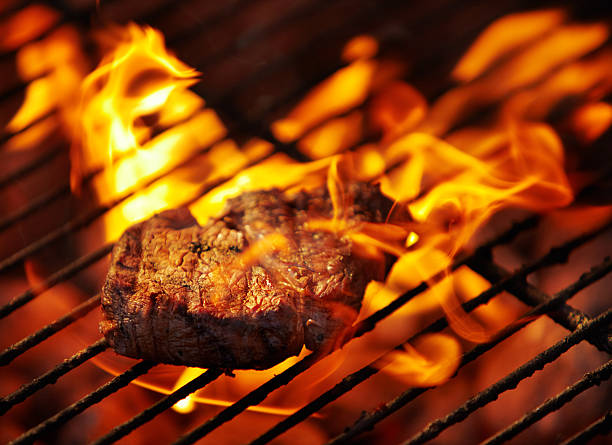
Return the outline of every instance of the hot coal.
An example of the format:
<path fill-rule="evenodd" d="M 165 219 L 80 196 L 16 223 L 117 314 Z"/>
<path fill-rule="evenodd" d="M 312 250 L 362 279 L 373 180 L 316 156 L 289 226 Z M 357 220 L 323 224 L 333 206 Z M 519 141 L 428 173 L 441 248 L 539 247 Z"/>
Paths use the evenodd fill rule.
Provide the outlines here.
<path fill-rule="evenodd" d="M 325 187 L 309 192 L 301 192 L 290 198 L 278 190 L 248 192 L 229 200 L 222 215 L 200 226 L 187 209 L 168 210 L 126 230 L 113 250 L 110 268 L 103 289 L 102 305 L 105 319 L 100 324 L 101 331 L 117 353 L 131 357 L 172 364 L 230 369 L 265 369 L 299 353 L 304 345 L 312 351 L 326 352 L 342 344 L 351 334 L 351 326 L 357 317 L 366 285 L 371 279 L 381 279 L 384 273 L 382 261 L 361 254 L 348 237 L 329 231 L 312 229 L 308 223 L 314 219 L 330 219 L 333 213 L 330 199 Z M 350 226 L 363 221 L 382 221 L 391 205 L 374 186 L 352 185 L 347 192 L 352 201 L 342 216 Z"/>

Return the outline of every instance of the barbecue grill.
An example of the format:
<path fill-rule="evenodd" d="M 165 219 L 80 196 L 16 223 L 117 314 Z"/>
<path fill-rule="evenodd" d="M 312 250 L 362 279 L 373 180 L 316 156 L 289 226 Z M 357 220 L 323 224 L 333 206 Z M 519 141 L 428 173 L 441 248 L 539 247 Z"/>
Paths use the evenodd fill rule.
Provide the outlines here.
<path fill-rule="evenodd" d="M 54 106 L 18 130 L 2 133 L 4 167 L 0 182 L 2 196 L 0 282 L 0 315 L 3 337 L 0 361 L 5 381 L 0 407 L 3 440 L 13 443 L 93 441 L 97 444 L 157 438 L 185 444 L 205 439 L 258 444 L 298 440 L 335 443 L 385 441 L 415 444 L 441 439 L 442 443 L 549 441 L 568 443 L 603 443 L 612 426 L 610 406 L 612 365 L 611 310 L 609 305 L 611 216 L 607 206 L 570 215 L 592 219 L 588 224 L 573 226 L 569 220 L 554 229 L 554 216 L 506 212 L 486 227 L 474 248 L 456 257 L 451 270 L 467 267 L 492 284 L 462 306 L 470 314 L 506 291 L 527 314 L 485 342 L 471 345 L 463 352 L 457 373 L 447 383 L 437 386 L 399 388 L 397 381 L 380 375 L 391 354 L 424 333 L 443 332 L 450 324 L 444 317 L 435 320 L 364 366 L 352 370 L 285 416 L 249 412 L 297 377 L 309 374 L 322 358 L 309 354 L 225 407 L 200 406 L 191 414 L 179 414 L 170 409 L 190 394 L 224 377 L 224 370 L 211 369 L 162 396 L 129 384 L 155 370 L 157 364 L 139 360 L 114 378 L 90 364 L 110 346 L 103 338 L 75 349 L 66 332 L 100 308 L 100 297 L 87 275 L 89 269 L 102 270 L 113 243 L 80 250 L 75 246 L 80 232 L 96 224 L 103 215 L 160 178 L 149 179 L 130 192 L 101 205 L 71 194 L 69 179 L 69 143 L 63 135 L 51 134 L 30 150 L 10 150 L 10 141 L 60 113 Z M 448 73 L 476 36 L 491 22 L 507 14 L 535 7 L 532 2 L 505 0 L 492 3 L 434 0 L 427 2 L 361 2 L 303 0 L 289 3 L 275 0 L 208 2 L 199 0 L 135 2 L 107 1 L 69 1 L 44 3 L 56 16 L 29 36 L 25 25 L 22 41 L 5 45 L 0 60 L 4 81 L 0 89 L 0 117 L 5 125 L 22 101 L 29 84 L 47 73 L 22 81 L 15 73 L 17 51 L 31 41 L 42 41 L 65 23 L 75 27 L 83 38 L 83 50 L 97 63 L 89 29 L 103 23 L 145 22 L 164 32 L 167 44 L 179 58 L 202 72 L 205 80 L 192 87 L 221 118 L 229 136 L 240 145 L 254 137 L 273 143 L 274 149 L 302 162 L 310 159 L 296 142 L 281 142 L 270 129 L 273 122 L 285 115 L 310 89 L 346 65 L 340 57 L 347 40 L 366 33 L 378 39 L 381 54 L 392 59 L 411 56 L 404 77 L 430 100 L 450 89 Z M 609 175 L 609 130 L 582 153 L 573 154 L 580 166 L 599 158 L 596 172 L 576 197 L 577 207 L 602 198 Z M 445 277 L 443 273 L 423 282 L 357 323 L 355 339 L 375 331 L 381 323 Z M 89 297 L 74 306 L 44 311 L 45 295 L 60 295 L 67 282 L 76 283 Z M 576 7 L 566 2 L 570 17 L 582 20 L 610 20 L 605 2 Z M 0 22 L 7 22 L 38 3 L 14 0 L 0 8 Z M 232 177 L 226 175 L 207 182 L 188 202 L 192 202 Z M 118 415 L 103 432 L 92 423 L 106 424 L 88 411 L 102 416 L 117 409 Z M 209 149 L 210 144 L 163 175 L 180 170 Z M 528 353 L 517 362 L 507 351 L 516 351 L 522 341 Z M 481 364 L 488 357 L 500 367 L 487 375 Z M 83 182 L 91 181 L 104 167 L 85 174 Z M 45 271 L 33 273 L 33 258 Z M 247 167 L 262 161 L 267 155 L 250 160 Z M 560 5 L 542 1 L 537 8 Z M 486 119 L 486 111 L 469 119 Z M 488 422 L 492 409 L 501 412 Z M 550 388 L 534 387 L 532 379 Z M 24 264 L 31 283 L 24 280 Z M 518 407 L 504 408 L 518 399 Z"/>

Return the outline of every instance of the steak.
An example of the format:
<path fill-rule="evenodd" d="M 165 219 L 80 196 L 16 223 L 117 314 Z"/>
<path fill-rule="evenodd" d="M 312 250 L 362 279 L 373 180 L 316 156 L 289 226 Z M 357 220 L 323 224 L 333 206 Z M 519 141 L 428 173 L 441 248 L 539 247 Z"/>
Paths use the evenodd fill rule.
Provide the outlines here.
<path fill-rule="evenodd" d="M 171 364 L 229 369 L 266 369 L 299 352 L 304 345 L 310 350 L 324 353 L 342 345 L 352 334 L 351 327 L 357 317 L 366 285 L 373 279 L 381 279 L 384 274 L 384 260 L 359 253 L 348 237 L 332 231 L 312 228 L 311 220 L 331 219 L 333 210 L 327 189 L 322 188 L 309 192 L 300 192 L 291 199 L 278 190 L 248 192 L 229 200 L 222 214 L 201 227 L 186 208 L 165 211 L 127 229 L 113 249 L 110 268 L 102 292 L 103 319 L 99 328 L 117 354 Z M 363 221 L 382 221 L 391 204 L 374 186 L 352 184 L 347 188 L 352 201 L 343 214 L 344 225 L 356 226 Z"/>

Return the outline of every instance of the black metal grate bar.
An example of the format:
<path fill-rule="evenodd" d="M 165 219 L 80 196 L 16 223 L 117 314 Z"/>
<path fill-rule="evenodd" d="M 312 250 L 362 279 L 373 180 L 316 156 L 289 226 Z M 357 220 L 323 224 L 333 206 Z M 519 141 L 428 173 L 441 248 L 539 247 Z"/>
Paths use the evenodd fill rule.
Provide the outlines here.
<path fill-rule="evenodd" d="M 48 385 L 56 382 L 59 378 L 88 360 L 107 349 L 109 345 L 106 340 L 102 338 L 88 347 L 80 351 L 64 361 L 46 373 L 33 380 L 29 383 L 22 386 L 16 391 L 0 400 L 0 415 L 2 415 L 15 405 L 23 401 L 37 391 Z"/>
<path fill-rule="evenodd" d="M 584 339 L 592 332 L 607 324 L 612 318 L 612 309 L 590 321 L 554 345 L 469 400 L 463 405 L 444 418 L 432 422 L 420 433 L 405 443 L 422 443 L 436 437 L 445 429 L 465 419 L 469 414 L 495 400 L 504 391 L 515 388 L 520 382 L 556 359 L 570 348 Z M 376 410 L 365 414 L 354 424 L 327 444 L 336 444 L 345 443 L 350 439 L 363 432 L 372 429 L 374 425 L 411 401 L 427 390 L 429 388 L 413 388 L 381 406 Z M 461 366 L 495 346 L 500 341 L 495 341 L 478 345 L 464 356 Z M 513 326 L 502 335 L 501 340 L 506 338 L 523 326 Z M 524 322 L 529 323 L 530 319 Z"/>
<path fill-rule="evenodd" d="M 100 295 L 96 295 L 76 307 L 65 315 L 32 334 L 9 347 L 0 353 L 0 366 L 6 366 L 15 358 L 71 324 L 86 315 L 92 310 L 100 304 Z"/>
<path fill-rule="evenodd" d="M 608 435 L 612 429 L 612 409 L 603 416 L 583 430 L 562 443 L 561 445 L 581 445 L 585 444 L 598 435 Z"/>
<path fill-rule="evenodd" d="M 46 290 L 61 282 L 65 281 L 77 273 L 98 261 L 111 252 L 113 244 L 107 244 L 88 254 L 78 258 L 68 265 L 55 273 L 36 286 L 28 290 L 16 297 L 0 308 L 0 319 L 4 318 L 17 309 L 27 303 Z"/>
<path fill-rule="evenodd" d="M 178 439 L 177 444 L 183 444 L 192 443 L 201 438 L 222 424 L 232 419 L 251 405 L 260 403 L 268 394 L 282 386 L 314 364 L 318 359 L 312 354 L 305 358 L 250 393 L 203 424 Z M 355 338 L 375 328 L 376 323 L 404 304 L 415 295 L 422 292 L 429 287 L 424 281 L 411 291 L 398 298 L 386 307 L 376 312 L 359 323 L 355 330 Z M 558 257 L 558 253 L 561 248 L 554 248 L 542 259 L 535 262 L 537 264 L 548 264 L 548 256 Z M 591 282 L 587 273 L 580 280 L 583 286 Z M 569 245 L 577 245 L 574 239 L 565 244 Z M 531 268 L 527 267 L 519 270 L 517 275 Z M 608 270 L 612 265 L 608 262 L 603 265 Z M 589 239 L 585 234 L 576 239 Z M 502 289 L 500 288 L 491 295 L 495 295 Z M 592 274 L 591 279 L 595 279 L 596 275 Z M 304 366 L 305 361 L 307 366 Z"/>
<path fill-rule="evenodd" d="M 51 193 L 42 196 L 8 217 L 4 220 L 0 220 L 0 229 L 4 229 L 9 225 L 28 215 L 69 191 L 68 186 L 62 186 L 61 188 Z M 265 126 L 255 128 L 253 124 L 245 120 L 237 114 L 227 110 L 226 102 L 233 93 L 229 91 L 223 95 L 223 99 L 216 107 L 223 116 L 231 120 L 241 128 L 247 128 L 256 134 L 260 134 L 263 139 L 270 140 L 275 140 L 269 129 Z M 290 102 L 294 100 L 310 89 L 315 84 L 321 81 L 343 66 L 343 64 L 337 64 L 330 68 L 326 68 L 309 81 L 304 83 L 300 88 L 287 96 L 276 102 L 268 109 L 267 113 L 271 113 L 275 109 L 286 102 Z M 293 143 L 287 144 L 277 143 L 279 150 L 288 154 L 295 159 L 303 161 L 307 159 L 296 147 Z M 293 54 L 282 59 L 278 64 L 279 69 L 295 58 Z M 231 47 L 229 51 L 224 56 L 232 53 L 236 48 Z M 282 20 L 279 24 L 286 24 Z M 368 16 L 364 14 L 361 19 Z M 173 43 L 171 38 L 168 43 Z M 307 45 L 304 49 L 308 49 Z"/>
<path fill-rule="evenodd" d="M 63 184 L 28 201 L 26 205 L 0 219 L 0 231 L 5 230 L 33 213 L 63 196 L 67 196 L 70 192 L 70 188 L 69 184 Z"/>
<path fill-rule="evenodd" d="M 310 15 L 315 12 L 320 11 L 334 2 L 333 1 L 314 1 L 311 3 L 307 3 L 293 10 L 279 20 L 275 22 L 270 23 L 266 26 L 257 28 L 253 31 L 248 33 L 247 38 L 238 38 L 232 41 L 228 47 L 218 50 L 206 55 L 206 57 L 197 61 L 198 68 L 212 65 L 235 53 L 240 50 L 244 50 L 260 39 L 280 28 L 286 27 L 290 26 L 293 21 L 299 18 Z M 220 27 L 224 26 L 223 20 L 229 19 L 239 10 L 250 4 L 250 1 L 239 1 L 229 10 L 224 12 L 206 22 L 215 23 Z M 199 24 L 193 28 L 182 30 L 179 34 L 171 36 L 168 40 L 168 45 L 175 45 L 189 38 L 193 38 L 193 34 L 204 29 L 208 26 Z"/>
<path fill-rule="evenodd" d="M 21 178 L 32 171 L 42 167 L 63 152 L 63 144 L 57 144 L 39 157 L 34 159 L 31 161 L 11 172 L 1 177 L 0 178 L 0 187 L 4 187 L 13 182 Z"/>
<path fill-rule="evenodd" d="M 138 427 L 150 421 L 163 412 L 190 394 L 202 388 L 216 379 L 224 373 L 214 369 L 209 369 L 180 388 L 163 398 L 153 405 L 124 423 L 114 428 L 107 434 L 96 440 L 92 445 L 100 445 L 113 443 L 129 434 Z"/>
<path fill-rule="evenodd" d="M 238 128 L 231 130 L 246 129 L 260 135 L 263 139 L 274 140 L 274 137 L 266 126 L 255 126 L 235 113 L 228 111 L 227 102 L 228 98 L 236 93 L 236 89 L 232 89 L 226 93 L 224 93 L 223 100 L 215 107 L 222 116 L 228 117 L 236 123 L 237 121 Z M 313 85 L 322 80 L 337 70 L 339 66 L 334 66 L 333 70 L 325 69 L 322 73 L 322 78 L 318 74 L 316 79 L 307 82 L 300 87 L 299 91 L 292 92 L 288 97 L 284 97 L 271 106 L 266 113 L 270 113 L 277 107 L 300 96 L 304 92 L 313 87 Z M 25 208 L 19 211 L 14 215 L 10 215 L 7 219 L 11 223 L 25 216 L 63 194 L 68 189 L 64 186 L 60 192 L 52 193 L 45 198 L 41 198 L 38 202 L 32 203 Z M 276 142 L 277 149 L 286 153 L 294 158 L 302 161 L 307 160 L 303 154 L 296 148 L 295 144 L 284 144 Z M 13 264 L 23 259 L 29 254 L 34 252 L 28 253 L 24 251 L 13 256 L 0 263 L 0 271 L 4 270 L 7 264 Z M 284 58 L 279 59 L 278 66 L 272 72 L 288 63 L 294 59 L 296 55 L 292 54 Z M 43 241 L 41 246 L 37 245 L 31 245 L 21 250 L 25 250 L 30 247 L 38 249 L 53 241 Z M 350 19 L 349 22 L 343 24 L 340 28 L 345 27 L 351 23 Z M 369 18 L 368 14 L 364 14 L 360 19 Z M 0 227 L 4 227 L 5 222 L 0 220 Z M 303 49 L 308 50 L 310 46 L 306 45 Z M 318 36 L 319 40 L 326 35 Z M 260 71 L 267 71 L 267 67 Z M 399 1 L 397 6 L 402 5 Z M 58 234 L 56 239 L 62 235 Z M 373 7 L 375 12 L 377 7 Z M 166 172 L 162 176 L 166 174 L 171 172 Z M 353 24 L 350 26 L 357 26 Z"/>
<path fill-rule="evenodd" d="M 534 306 L 547 302 L 550 297 L 526 281 L 509 280 L 506 286 L 506 290 L 514 295 L 520 300 L 527 304 Z M 563 303 L 547 314 L 547 315 L 558 324 L 571 331 L 575 330 L 579 326 L 585 322 L 589 321 L 589 317 L 581 311 L 567 304 Z M 475 258 L 469 262 L 469 266 L 476 272 L 486 279 L 490 281 L 508 280 L 512 274 L 496 263 L 483 261 L 479 258 Z M 600 335 L 586 339 L 588 341 L 603 352 L 612 353 L 612 339 L 606 336 Z"/>
<path fill-rule="evenodd" d="M 609 259 L 552 298 L 525 282 L 526 276 L 543 267 L 564 262 L 573 250 L 607 230 L 612 224 L 608 224 L 552 250 L 541 259 L 512 273 L 492 263 L 491 249 L 496 243 L 487 243 L 471 255 L 455 261 L 452 269 L 465 264 L 495 284 L 477 297 L 463 305 L 468 312 L 506 289 L 535 308 L 529 314 L 546 314 L 558 323 L 574 332 L 501 380 L 506 385 L 516 385 L 575 344 L 586 339 L 602 349 L 610 351 L 610 339 L 596 330 L 611 319 L 609 311 L 593 320 L 563 302 L 610 271 L 612 264 Z M 269 394 L 308 369 L 322 358 L 311 354 L 179 439 L 176 443 L 191 443 L 266 398 Z M 52 428 L 63 424 L 94 404 L 104 399 L 153 367 L 153 363 L 141 362 L 132 368 L 22 435 L 11 443 L 31 443 Z M 223 103 L 263 78 L 277 71 L 303 53 L 297 52 L 274 61 L 226 92 L 221 91 L 217 97 L 224 99 L 217 107 L 221 116 L 228 115 L 232 134 L 241 130 L 275 141 L 264 118 L 253 123 L 233 109 L 231 103 Z M 344 379 L 334 387 L 258 438 L 254 443 L 265 443 L 303 420 L 374 374 L 385 364 L 384 354 L 381 358 Z M 221 371 L 209 370 L 97 440 L 95 444 L 115 442 L 166 410 L 178 401 L 219 377 Z M 113 203 L 108 207 L 94 209 L 91 213 L 74 219 L 42 239 L 36 241 L 0 263 L 0 273 L 58 239 L 89 224 L 108 210 L 143 188 L 180 167 L 207 150 L 203 149 L 199 153 Z M 0 414 L 107 348 L 106 340 L 102 339 L 0 401 Z M 0 365 L 5 364 L 87 313 L 100 303 L 96 295 L 59 319 L 8 348 L 0 354 Z M 561 406 L 576 395 L 594 385 L 604 375 L 609 378 L 612 367 L 609 363 L 592 373 L 492 438 L 493 443 L 499 435 L 516 434 L 549 413 L 544 405 Z M 47 279 L 43 287 L 35 287 L 0 308 L 0 319 L 34 298 L 46 289 L 72 276 L 105 256 L 113 248 L 111 244 L 73 262 Z M 430 388 L 415 388 L 407 391 L 375 412 L 367 414 L 333 442 L 346 440 L 369 428 Z M 377 323 L 437 281 L 439 277 L 433 277 L 397 299 L 356 326 L 355 338 L 374 329 Z M 1 230 L 69 191 L 68 186 L 62 186 L 0 221 Z M 534 319 L 529 317 L 504 330 L 494 341 L 479 345 L 465 354 L 461 366 L 474 360 Z M 267 107 L 264 114 L 269 116 L 295 98 L 338 69 L 335 65 L 330 73 L 328 66 L 318 74 L 324 77 L 302 83 L 299 87 Z M 340 36 L 347 28 L 370 18 L 369 9 L 364 9 L 328 32 L 319 33 L 314 42 Z M 610 412 L 577 436 L 576 440 L 598 434 L 610 427 Z M 491 387 L 476 395 L 481 399 L 469 406 L 472 412 L 490 402 L 496 390 Z M 277 148 L 300 160 L 306 159 L 293 144 L 278 144 Z M 207 63 L 211 63 L 244 47 L 232 46 L 207 58 Z M 258 38 L 291 21 L 281 20 L 257 31 Z M 500 243 L 508 242 L 524 229 L 518 228 L 524 221 L 499 238 Z M 440 319 L 418 334 L 447 326 L 446 320 Z M 211 185 L 204 185 L 200 196 L 229 178 L 224 178 Z M 528 365 L 532 371 L 524 378 L 519 371 Z M 20 174 L 16 179 L 41 166 L 35 165 Z M 0 178 L 0 186 L 8 184 L 14 179 Z M 222 20 L 231 16 L 226 12 L 216 18 Z M 525 227 L 539 222 L 535 216 Z M 170 6 L 171 2 L 161 6 L 157 13 Z M 257 40 L 250 35 L 247 46 Z M 573 387 L 572 397 L 563 395 Z M 450 414 L 459 419 L 464 412 Z M 452 420 L 435 435 L 456 421 Z M 181 38 L 192 34 L 187 30 Z M 400 399 L 392 408 L 386 407 Z M 575 343 L 566 344 L 575 337 Z M 601 375 L 597 373 L 607 366 Z"/>
<path fill-rule="evenodd" d="M 307 370 L 319 360 L 316 355 L 311 353 L 307 356 L 271 379 L 230 406 L 226 408 L 203 424 L 184 435 L 174 442 L 175 445 L 181 445 L 193 443 L 201 438 L 224 423 L 232 419 L 249 407 L 258 404 L 266 398 L 268 394 L 282 386 L 286 385 L 297 376 Z"/>
<path fill-rule="evenodd" d="M 340 397 L 376 373 L 389 362 L 389 352 L 368 365 L 348 376 L 335 386 L 299 410 L 276 425 L 251 443 L 250 445 L 267 443 L 305 419 L 309 416 Z M 586 274 L 578 281 L 547 301 L 543 302 L 523 317 L 523 321 L 507 328 L 503 333 L 499 335 L 492 341 L 475 347 L 470 352 L 465 354 L 460 367 L 464 366 L 478 357 L 521 329 L 527 324 L 534 320 L 536 315 L 546 313 L 553 307 L 568 299 L 580 290 L 601 278 L 612 270 L 612 261 L 606 260 L 597 268 Z M 425 333 L 439 332 L 449 325 L 445 318 L 441 318 L 431 324 L 420 332 L 414 335 L 405 342 L 393 348 L 401 351 L 403 345 L 412 341 L 419 336 Z M 465 312 L 470 312 L 479 306 L 488 302 L 494 295 L 486 291 L 462 305 Z M 410 395 L 405 399 L 406 403 L 427 390 L 423 388 L 409 389 L 405 394 Z"/>
<path fill-rule="evenodd" d="M 583 392 L 596 385 L 598 385 L 607 380 L 612 376 L 612 359 L 596 370 L 585 374 L 581 379 L 557 395 L 548 399 L 536 408 L 525 415 L 507 428 L 497 434 L 483 443 L 483 445 L 492 445 L 504 443 L 511 439 L 530 426 L 543 418 L 552 412 L 562 408 L 566 404 Z"/>
<path fill-rule="evenodd" d="M 98 207 L 71 220 L 45 236 L 32 243 L 0 262 L 0 272 L 1 272 L 12 266 L 17 264 L 29 256 L 37 252 L 52 243 L 90 224 L 106 212 L 156 181 L 174 171 L 189 164 L 194 158 L 204 153 L 212 145 L 220 141 L 222 137 L 218 139 L 210 142 L 210 144 L 170 169 L 157 175 L 153 175 L 141 184 L 132 187 L 125 193 L 109 202 Z"/>
<path fill-rule="evenodd" d="M 15 2 L 14 4 L 7 6 L 6 5 L 0 13 L 0 21 L 7 19 L 9 15 L 10 16 L 22 9 L 33 2 L 33 0 L 24 0 L 20 2 Z"/>
<path fill-rule="evenodd" d="M 35 118 L 27 124 L 22 128 L 13 132 L 6 132 L 6 128 L 0 135 L 0 150 L 5 150 L 5 143 L 13 137 L 23 133 L 57 113 L 57 108 L 50 109 L 50 110 Z M 46 76 L 49 72 L 45 72 L 31 79 L 26 83 L 18 86 L 21 87 L 27 87 L 28 85 L 36 80 Z M 5 96 L 16 93 L 11 90 L 4 93 Z M 7 98 L 0 96 L 0 102 Z"/>
<path fill-rule="evenodd" d="M 10 445 L 25 444 L 31 444 L 43 434 L 52 428 L 56 427 L 65 423 L 89 407 L 99 402 L 128 384 L 140 376 L 145 374 L 157 364 L 145 361 L 141 361 L 126 371 L 81 399 L 28 431 L 11 442 Z"/>
<path fill-rule="evenodd" d="M 258 81 L 279 71 L 293 62 L 307 55 L 315 45 L 329 44 L 329 40 L 342 38 L 345 33 L 358 32 L 360 26 L 370 22 L 381 13 L 391 16 L 396 9 L 406 6 L 404 2 L 398 1 L 386 2 L 383 9 L 376 1 L 359 7 L 355 14 L 349 15 L 345 21 L 338 21 L 338 26 L 333 27 L 314 33 L 307 38 L 290 54 L 278 58 L 244 80 L 232 88 L 229 92 L 219 95 L 211 99 L 215 106 L 222 106 L 230 100 L 230 94 L 235 95 L 245 91 Z M 318 83 L 346 64 L 340 63 L 332 67 L 319 72 L 313 79 L 309 79 L 306 84 Z M 457 4 L 450 1 L 448 5 L 444 8 L 431 11 L 423 17 L 420 17 L 422 23 L 428 23 L 431 16 L 439 17 L 453 10 L 452 5 Z"/>
<path fill-rule="evenodd" d="M 48 278 L 35 288 L 31 289 L 16 297 L 0 308 L 0 319 L 5 317 L 37 296 L 49 288 L 60 282 L 67 280 L 75 274 L 81 271 L 108 254 L 112 249 L 115 243 L 109 243 L 88 254 L 78 258 L 68 265 Z M 189 205 L 217 186 L 229 179 L 228 177 L 222 177 L 214 181 L 204 184 L 199 192 L 191 199 L 182 205 Z M 264 158 L 255 160 L 244 167 L 247 168 L 264 159 L 272 155 L 270 154 Z"/>

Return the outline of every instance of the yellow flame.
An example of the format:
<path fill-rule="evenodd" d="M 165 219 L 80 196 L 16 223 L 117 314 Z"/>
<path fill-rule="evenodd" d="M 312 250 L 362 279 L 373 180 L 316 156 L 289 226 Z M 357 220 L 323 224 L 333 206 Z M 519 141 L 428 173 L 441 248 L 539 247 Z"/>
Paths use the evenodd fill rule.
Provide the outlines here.
<path fill-rule="evenodd" d="M 461 348 L 456 338 L 443 334 L 429 334 L 417 338 L 412 345 L 406 344 L 403 351 L 392 351 L 389 364 L 384 367 L 385 371 L 396 376 L 410 386 L 425 387 L 440 385 L 450 378 L 459 366 L 461 354 Z"/>
<path fill-rule="evenodd" d="M 59 118 L 51 116 L 33 126 L 18 136 L 10 145 L 12 149 L 22 149 L 33 145 L 51 133 L 60 121 L 68 131 L 75 125 L 75 111 L 78 101 L 78 92 L 75 86 L 80 84 L 87 71 L 87 64 L 80 45 L 80 38 L 76 30 L 68 25 L 57 29 L 40 41 L 30 43 L 19 49 L 17 56 L 17 69 L 21 78 L 29 82 L 23 103 L 6 127 L 6 131 L 13 132 L 20 131 L 31 125 L 37 120 L 53 110 L 59 111 Z"/>
<path fill-rule="evenodd" d="M 511 14 L 497 20 L 487 27 L 460 60 L 454 69 L 452 74 L 455 79 L 465 82 L 472 80 L 481 74 L 502 56 L 532 41 L 543 34 L 552 30 L 565 20 L 565 13 L 560 10 L 552 9 Z"/>
<path fill-rule="evenodd" d="M 338 71 L 332 76 L 312 90 L 286 117 L 273 123 L 271 129 L 276 138 L 283 142 L 290 142 L 296 140 L 313 127 L 327 119 L 342 113 L 363 102 L 367 96 L 377 63 L 371 60 L 358 60 Z"/>
<path fill-rule="evenodd" d="M 81 111 L 82 127 L 80 149 L 73 153 L 73 165 L 78 165 L 79 171 L 73 169 L 73 185 L 79 180 L 78 175 L 104 163 L 111 163 L 118 155 L 132 150 L 143 149 L 143 142 L 151 136 L 151 127 L 142 121 L 145 116 L 155 114 L 159 120 L 167 119 L 177 108 L 177 103 L 184 102 L 183 107 L 192 112 L 203 106 L 203 101 L 186 89 L 196 82 L 197 72 L 169 53 L 165 48 L 163 36 L 151 28 L 130 24 L 124 29 L 116 32 L 114 50 L 104 58 L 98 68 L 85 79 L 83 87 Z M 149 160 L 151 166 L 163 166 L 163 161 L 159 158 Z M 166 109 L 165 105 L 170 102 L 172 106 Z"/>
<path fill-rule="evenodd" d="M 271 125 L 271 132 L 282 142 L 293 142 L 316 161 L 300 164 L 280 152 L 252 165 L 275 149 L 268 141 L 253 140 L 241 147 L 225 137 L 226 130 L 214 111 L 203 109 L 204 102 L 188 90 L 198 74 L 166 51 L 160 33 L 131 25 L 114 40 L 112 51 L 84 83 L 82 157 L 79 174 L 110 162 L 114 163 L 93 181 L 102 203 L 137 189 L 135 194 L 105 215 L 109 239 L 115 239 L 128 225 L 162 209 L 191 201 L 190 209 L 201 224 L 219 213 L 228 199 L 250 190 L 278 188 L 290 194 L 299 189 L 327 185 L 333 212 L 328 218 L 312 217 L 307 224 L 308 229 L 330 231 L 352 243 L 355 250 L 371 258 L 384 259 L 384 253 L 397 257 L 384 281 L 369 284 L 363 310 L 374 310 L 426 280 L 432 288 L 396 313 L 404 326 L 411 326 L 415 314 L 445 313 L 455 334 L 471 341 L 484 342 L 519 315 L 501 295 L 469 315 L 461 307 L 490 284 L 465 267 L 451 272 L 451 263 L 493 213 L 512 206 L 541 212 L 565 206 L 572 201 L 572 191 L 564 171 L 564 151 L 558 134 L 541 120 L 566 97 L 579 94 L 590 102 L 569 118 L 575 131 L 590 141 L 611 125 L 610 106 L 602 101 L 612 87 L 607 79 L 612 58 L 605 50 L 576 62 L 608 39 L 608 27 L 602 23 L 572 24 L 558 9 L 512 15 L 498 21 L 485 31 L 455 68 L 454 77 L 463 83 L 444 94 L 430 108 L 421 94 L 408 84 L 394 80 L 398 70 L 389 68 L 389 61 L 372 59 L 379 48 L 375 39 L 362 35 L 347 44 L 343 56 L 351 62 L 317 86 L 286 115 Z M 440 385 L 456 371 L 462 351 L 455 335 L 437 334 L 420 337 L 403 351 L 393 352 L 384 369 L 412 386 Z M 375 182 L 394 203 L 388 215 L 380 215 L 382 222 L 354 221 L 349 217 L 353 202 L 349 186 L 352 181 Z M 273 232 L 238 255 L 235 260 L 245 265 L 287 248 L 288 240 Z M 265 372 L 240 371 L 232 385 L 248 390 L 296 361 L 292 358 Z M 195 400 L 225 406 L 233 397 L 218 396 L 204 390 L 179 402 L 174 409 L 187 413 Z M 483 106 L 500 103 L 487 125 L 462 128 L 458 125 Z M 263 407 L 265 412 L 288 413 L 293 400 L 287 398 L 281 406 Z M 176 388 L 203 371 L 185 369 Z M 226 178 L 230 179 L 193 201 L 206 186 Z M 172 173 L 141 190 L 142 185 L 175 168 Z M 365 135 L 370 142 L 346 152 Z M 193 166 L 177 165 L 194 156 Z M 223 270 L 214 271 L 223 282 Z M 352 110 L 365 103 L 365 110 Z M 211 145 L 209 152 L 198 152 Z"/>

